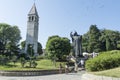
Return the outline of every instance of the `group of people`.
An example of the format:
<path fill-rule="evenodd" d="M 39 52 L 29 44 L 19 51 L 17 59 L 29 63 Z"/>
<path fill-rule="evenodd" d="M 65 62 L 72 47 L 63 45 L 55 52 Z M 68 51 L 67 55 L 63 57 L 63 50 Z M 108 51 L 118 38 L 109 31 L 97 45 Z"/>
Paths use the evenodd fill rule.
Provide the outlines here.
<path fill-rule="evenodd" d="M 82 58 L 79 60 L 75 57 L 72 55 L 67 56 L 67 61 L 68 61 L 63 68 L 62 64 L 60 64 L 59 71 L 60 69 L 60 73 L 62 73 L 64 69 L 65 73 L 71 72 L 75 71 L 73 72 L 78 72 L 78 67 L 81 67 L 79 68 L 84 69 L 85 65 L 85 60 L 87 60 L 90 55 L 92 58 L 93 58 L 99 55 L 97 54 L 99 53 L 92 52 L 94 53 L 90 54 L 85 52 L 83 54 L 84 58 L 82 60 Z M 73 63 L 72 69 L 70 65 L 69 63 L 68 65 L 69 61 Z M 74 67 L 73 68 L 73 66 L 74 66 Z"/>
<path fill-rule="evenodd" d="M 67 73 L 69 72 L 69 65 L 66 63 L 64 68 L 60 62 L 59 68 L 59 72 L 60 74 L 63 73 L 64 70 L 66 74 Z"/>
<path fill-rule="evenodd" d="M 99 55 L 100 54 L 95 52 L 91 53 L 83 52 L 83 55 L 85 59 L 92 58 L 93 58 Z"/>
<path fill-rule="evenodd" d="M 84 68 L 85 62 L 85 60 L 81 59 L 78 63 L 77 61 L 73 59 L 74 63 L 73 61 L 74 65 L 73 69 L 72 67 L 71 69 L 70 66 L 67 62 L 63 68 L 62 64 L 59 65 L 59 73 L 62 73 L 64 69 L 65 73 L 68 73 L 72 71 L 74 72 L 78 72 L 78 66 L 79 64 L 81 68 Z M 71 58 L 71 60 L 72 60 L 72 59 Z"/>
<path fill-rule="evenodd" d="M 60 74 L 64 72 L 67 73 L 71 72 L 70 71 L 68 63 L 66 63 L 64 68 L 61 63 L 59 67 L 59 72 Z"/>

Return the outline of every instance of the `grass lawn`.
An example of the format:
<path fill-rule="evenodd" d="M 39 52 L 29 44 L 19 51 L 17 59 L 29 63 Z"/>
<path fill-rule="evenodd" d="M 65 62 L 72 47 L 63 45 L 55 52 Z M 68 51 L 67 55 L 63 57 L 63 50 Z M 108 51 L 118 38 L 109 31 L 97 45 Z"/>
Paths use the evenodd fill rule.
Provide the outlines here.
<path fill-rule="evenodd" d="M 6 66 L 4 66 L 0 65 L 0 70 L 45 70 L 58 69 L 59 67 L 60 62 L 56 62 L 56 67 L 51 60 L 43 59 L 39 61 L 37 61 L 37 65 L 38 64 L 36 68 L 25 68 L 27 67 L 23 68 L 22 69 L 20 62 L 15 63 L 15 66 L 14 63 L 10 63 Z M 28 63 L 25 65 L 28 66 Z M 63 63 L 62 63 L 63 65 L 65 64 Z"/>
<path fill-rule="evenodd" d="M 116 68 L 108 70 L 96 72 L 89 72 L 96 75 L 108 76 L 120 78 L 120 67 Z"/>

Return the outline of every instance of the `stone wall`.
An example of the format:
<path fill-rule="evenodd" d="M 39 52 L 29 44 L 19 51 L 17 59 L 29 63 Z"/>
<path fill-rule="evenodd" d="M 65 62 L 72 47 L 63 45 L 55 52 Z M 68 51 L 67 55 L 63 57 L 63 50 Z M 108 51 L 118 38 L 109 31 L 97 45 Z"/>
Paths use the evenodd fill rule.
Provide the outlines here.
<path fill-rule="evenodd" d="M 17 71 L 2 71 L 1 69 L 0 73 L 0 76 L 35 76 L 46 75 L 55 74 L 59 74 L 59 70 L 58 69 L 56 70 L 31 70 Z M 64 73 L 64 69 L 62 72 Z"/>

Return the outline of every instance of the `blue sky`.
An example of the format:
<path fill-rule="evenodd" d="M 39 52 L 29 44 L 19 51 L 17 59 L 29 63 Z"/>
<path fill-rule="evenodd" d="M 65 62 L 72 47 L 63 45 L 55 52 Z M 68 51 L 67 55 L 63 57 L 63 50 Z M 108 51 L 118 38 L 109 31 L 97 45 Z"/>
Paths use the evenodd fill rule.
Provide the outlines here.
<path fill-rule="evenodd" d="M 35 2 L 40 19 L 39 20 L 39 39 L 38 41 L 42 44 L 43 48 L 45 48 L 46 42 L 49 36 L 56 35 L 58 35 L 62 37 L 68 37 L 70 40 L 70 35 L 69 37 L 70 32 L 75 30 L 81 35 L 85 34 L 88 31 L 91 24 L 96 24 L 99 29 L 108 29 L 120 31 L 120 0 L 36 0 Z M 22 40 L 25 40 L 26 38 L 27 20 L 27 15 L 31 8 L 34 2 L 34 0 L 0 0 L 0 23 L 7 23 L 11 25 L 17 25 L 21 31 Z"/>

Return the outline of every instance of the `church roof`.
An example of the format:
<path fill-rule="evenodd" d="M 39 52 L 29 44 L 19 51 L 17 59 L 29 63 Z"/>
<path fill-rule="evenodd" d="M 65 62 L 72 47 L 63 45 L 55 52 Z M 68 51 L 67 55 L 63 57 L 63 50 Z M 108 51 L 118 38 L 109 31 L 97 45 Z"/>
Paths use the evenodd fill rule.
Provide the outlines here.
<path fill-rule="evenodd" d="M 39 16 L 38 15 L 38 13 L 36 8 L 35 3 L 34 3 L 28 15 L 32 15 L 30 14 L 35 15 Z"/>

